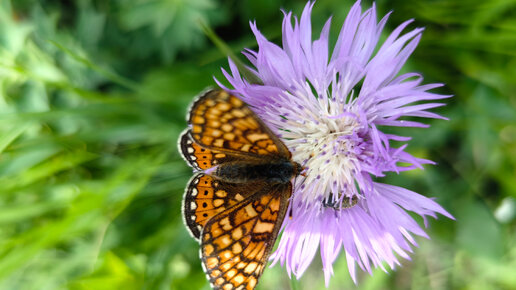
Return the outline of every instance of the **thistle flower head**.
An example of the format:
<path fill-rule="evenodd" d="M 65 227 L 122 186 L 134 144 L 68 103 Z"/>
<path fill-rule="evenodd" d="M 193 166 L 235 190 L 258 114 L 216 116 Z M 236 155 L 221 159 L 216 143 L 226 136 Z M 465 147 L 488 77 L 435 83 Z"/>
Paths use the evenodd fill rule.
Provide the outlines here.
<path fill-rule="evenodd" d="M 373 181 L 387 172 L 398 172 L 420 168 L 431 161 L 414 157 L 405 151 L 409 137 L 384 133 L 381 129 L 389 126 L 408 127 L 428 127 L 417 121 L 404 120 L 404 117 L 444 118 L 427 110 L 442 106 L 437 100 L 450 97 L 430 92 L 442 84 L 422 84 L 423 77 L 416 73 L 400 74 L 400 70 L 419 42 L 423 28 L 417 28 L 402 35 L 411 20 L 402 23 L 379 46 L 379 38 L 389 15 L 378 21 L 375 6 L 363 12 L 359 0 L 351 8 L 333 48 L 329 45 L 330 19 L 326 22 L 317 40 L 313 40 L 311 22 L 312 1 L 308 3 L 299 19 L 290 12 L 284 12 L 282 46 L 277 45 L 267 40 L 260 32 L 255 23 L 250 23 L 258 44 L 258 51 L 247 50 L 243 52 L 253 66 L 248 69 L 261 81 L 258 85 L 243 78 L 235 64 L 229 59 L 230 73 L 222 71 L 233 88 L 227 89 L 236 94 L 252 106 L 254 110 L 282 139 L 293 154 L 293 159 L 305 167 L 304 177 L 296 180 L 290 205 L 291 219 L 285 219 L 282 236 L 278 248 L 271 258 L 285 266 L 289 274 L 301 276 L 319 250 L 327 285 L 333 272 L 332 265 L 340 252 L 344 251 L 351 276 L 356 283 L 356 265 L 370 273 L 372 268 L 379 267 L 385 270 L 385 265 L 392 269 L 399 264 L 398 257 L 409 259 L 408 254 L 416 243 L 412 235 L 428 236 L 406 211 L 411 211 L 423 217 L 430 216 L 435 217 L 437 213 L 454 218 L 433 200 L 406 189 Z M 391 141 L 406 143 L 398 147 L 392 146 Z"/>

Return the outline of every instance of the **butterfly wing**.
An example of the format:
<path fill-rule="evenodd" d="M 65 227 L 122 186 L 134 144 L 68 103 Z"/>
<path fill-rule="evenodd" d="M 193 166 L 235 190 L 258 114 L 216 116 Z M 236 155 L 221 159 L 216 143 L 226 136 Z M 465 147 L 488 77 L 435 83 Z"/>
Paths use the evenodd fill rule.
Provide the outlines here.
<path fill-rule="evenodd" d="M 181 134 L 179 141 L 179 150 L 187 163 L 196 170 L 199 171 L 207 170 L 215 166 L 229 162 L 241 159 L 239 156 L 235 156 L 235 154 L 213 150 L 203 147 L 196 142 L 193 138 L 190 130 L 186 130 Z"/>
<path fill-rule="evenodd" d="M 202 173 L 198 173 L 193 176 L 189 182 L 186 188 L 183 200 L 183 215 L 184 221 L 193 237 L 198 240 L 202 231 L 209 219 L 220 213 L 228 210 L 235 205 L 253 195 L 262 187 L 262 183 L 258 182 L 253 183 L 249 183 L 245 185 L 226 182 L 220 180 L 213 176 Z"/>
<path fill-rule="evenodd" d="M 291 182 L 281 184 L 271 184 L 263 183 L 261 188 L 257 192 L 228 209 L 214 216 L 207 221 L 201 233 L 201 256 L 206 275 L 215 289 L 254 289 L 259 277 L 262 273 L 279 231 L 288 206 L 288 200 L 292 191 Z M 232 189 L 242 193 L 251 189 L 247 184 L 237 184 Z"/>
<path fill-rule="evenodd" d="M 223 90 L 210 90 L 193 103 L 188 120 L 191 127 L 191 137 L 202 147 L 217 151 L 240 155 L 245 153 L 245 156 L 258 158 L 263 155 L 278 156 L 283 158 L 290 159 L 291 155 L 287 148 L 279 139 L 257 116 L 243 101 Z"/>

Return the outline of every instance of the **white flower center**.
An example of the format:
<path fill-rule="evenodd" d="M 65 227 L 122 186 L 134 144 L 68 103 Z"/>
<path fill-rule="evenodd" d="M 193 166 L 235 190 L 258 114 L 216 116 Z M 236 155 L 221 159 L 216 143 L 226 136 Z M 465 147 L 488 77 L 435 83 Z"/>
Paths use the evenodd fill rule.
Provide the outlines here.
<path fill-rule="evenodd" d="M 326 204 L 334 202 L 346 202 L 346 197 L 349 199 L 357 195 L 355 180 L 356 173 L 361 171 L 359 158 L 367 153 L 367 147 L 360 136 L 360 131 L 364 129 L 359 121 L 359 116 L 354 111 L 353 102 L 349 103 L 345 100 L 330 100 L 326 97 L 313 98 L 298 106 L 299 111 L 289 112 L 288 117 L 288 131 L 281 132 L 285 143 L 292 151 L 294 160 L 298 162 L 306 168 L 306 178 L 303 182 L 302 199 L 305 202 L 321 201 Z"/>

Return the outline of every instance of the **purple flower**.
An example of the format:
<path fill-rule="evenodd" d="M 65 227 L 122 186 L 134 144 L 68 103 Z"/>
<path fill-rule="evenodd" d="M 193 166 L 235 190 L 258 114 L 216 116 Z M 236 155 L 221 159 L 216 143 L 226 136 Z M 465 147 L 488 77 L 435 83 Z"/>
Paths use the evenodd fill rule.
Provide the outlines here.
<path fill-rule="evenodd" d="M 393 269 L 400 264 L 398 257 L 410 259 L 408 254 L 416 243 L 414 235 L 427 237 L 424 231 L 406 211 L 410 211 L 423 217 L 426 226 L 426 216 L 436 217 L 436 212 L 453 219 L 451 215 L 434 201 L 407 189 L 374 181 L 372 177 L 381 177 L 390 171 L 397 172 L 419 168 L 424 164 L 433 164 L 428 160 L 417 158 L 404 151 L 407 145 L 392 147 L 390 141 L 406 142 L 411 138 L 384 133 L 380 129 L 387 126 L 410 127 L 429 127 L 417 121 L 403 120 L 403 116 L 446 119 L 427 110 L 444 105 L 433 101 L 449 97 L 429 92 L 443 84 L 422 84 L 423 77 L 417 73 L 398 73 L 419 42 L 423 28 L 417 28 L 407 33 L 401 33 L 412 21 L 406 21 L 394 30 L 377 50 L 378 41 L 389 15 L 377 22 L 375 6 L 362 13 L 359 0 L 349 12 L 334 48 L 329 48 L 330 19 L 326 22 L 318 39 L 313 42 L 310 19 L 313 2 L 307 4 L 299 20 L 289 12 L 284 16 L 282 47 L 267 40 L 258 30 L 255 23 L 250 23 L 259 45 L 258 51 L 246 50 L 244 53 L 254 67 L 249 70 L 261 80 L 260 84 L 252 83 L 242 77 L 235 64 L 229 60 L 231 74 L 223 70 L 225 76 L 234 89 L 230 90 L 252 106 L 254 110 L 284 142 L 293 154 L 293 160 L 305 165 L 305 177 L 297 177 L 290 205 L 291 218 L 285 218 L 283 232 L 278 248 L 270 259 L 286 266 L 287 272 L 300 278 L 320 249 L 326 285 L 333 274 L 332 265 L 341 251 L 345 254 L 352 279 L 356 282 L 356 265 L 370 273 L 372 268 Z"/>

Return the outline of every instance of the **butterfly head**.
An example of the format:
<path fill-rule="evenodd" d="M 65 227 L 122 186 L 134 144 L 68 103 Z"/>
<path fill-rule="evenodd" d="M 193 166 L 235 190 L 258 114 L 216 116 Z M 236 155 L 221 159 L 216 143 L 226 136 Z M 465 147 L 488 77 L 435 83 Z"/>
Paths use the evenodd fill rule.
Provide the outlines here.
<path fill-rule="evenodd" d="M 293 173 L 294 177 L 298 177 L 296 176 L 301 175 L 305 177 L 306 177 L 306 175 L 305 168 L 300 164 L 296 162 L 292 162 L 293 164 Z"/>

